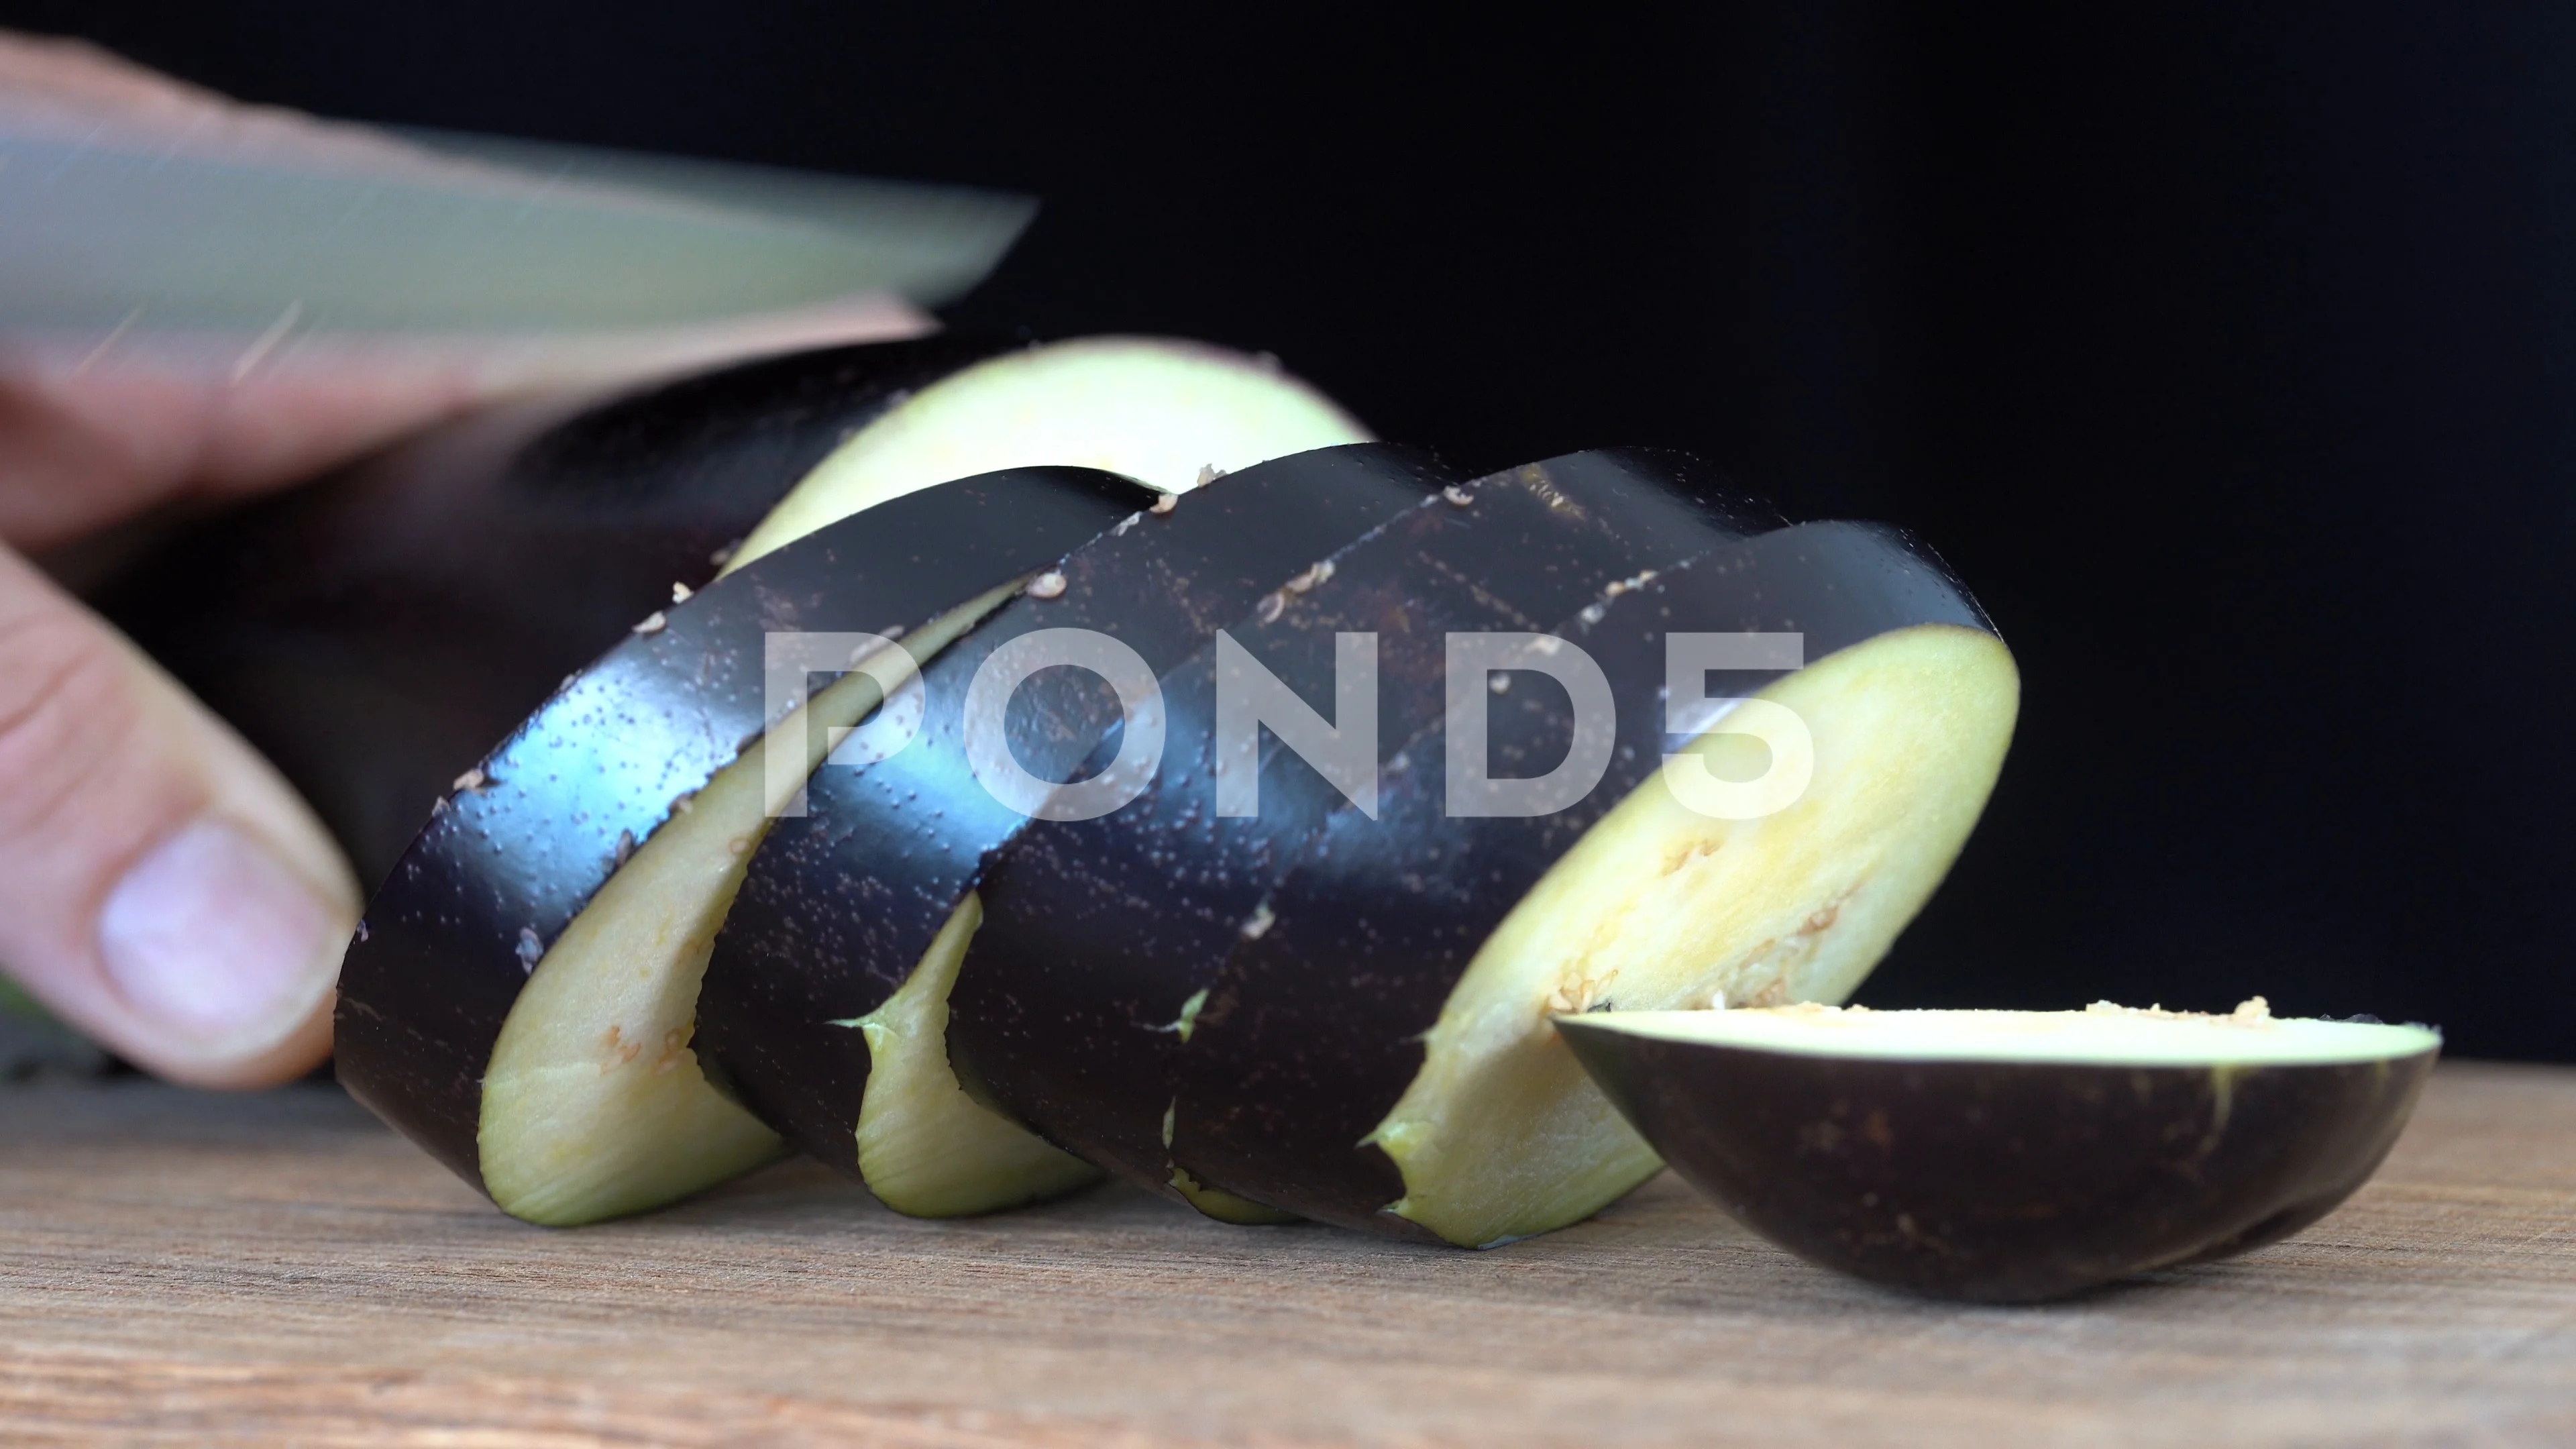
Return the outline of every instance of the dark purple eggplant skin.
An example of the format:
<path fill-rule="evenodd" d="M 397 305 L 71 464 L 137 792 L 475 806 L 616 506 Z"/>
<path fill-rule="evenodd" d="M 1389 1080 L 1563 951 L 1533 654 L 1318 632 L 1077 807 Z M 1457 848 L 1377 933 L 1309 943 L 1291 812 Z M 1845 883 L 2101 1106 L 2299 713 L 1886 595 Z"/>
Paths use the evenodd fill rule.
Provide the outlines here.
<path fill-rule="evenodd" d="M 101 605 L 107 614 L 273 761 L 316 807 L 371 888 L 400 857 L 441 791 L 577 670 L 671 597 L 674 582 L 696 589 L 716 574 L 719 553 L 745 536 L 804 474 L 844 440 L 922 386 L 1018 344 L 940 338 L 837 348 L 766 359 L 614 396 L 505 405 L 432 430 L 314 484 L 207 524 L 131 572 Z"/>
<path fill-rule="evenodd" d="M 1172 1159 L 1195 1180 L 1299 1216 L 1432 1243 L 1436 1234 L 1383 1209 L 1405 1193 L 1400 1169 L 1366 1137 L 1400 1099 L 1425 1060 L 1422 1040 L 1480 945 L 1556 861 L 1683 742 L 1664 734 L 1665 631 L 1803 631 L 1808 662 L 1898 628 L 1935 622 L 1993 632 L 1984 614 L 1936 556 L 1900 531 L 1873 524 L 1830 522 L 1784 528 L 1711 552 L 1550 631 L 1587 650 L 1606 674 L 1618 705 L 1615 748 L 1602 783 L 1574 807 L 1542 817 L 1451 818 L 1445 809 L 1446 753 L 1438 725 L 1418 735 L 1386 766 L 1378 820 L 1344 805 L 1285 872 L 1268 900 L 1273 921 L 1259 938 L 1238 943 L 1219 972 L 1182 1056 Z M 1490 753 L 1496 776 L 1540 774 L 1565 757 L 1574 724 L 1561 688 L 1516 688 L 1490 701 Z M 1710 672 L 1711 695 L 1749 695 L 1784 675 L 1781 671 Z"/>
<path fill-rule="evenodd" d="M 481 1082 L 502 1026 L 540 955 L 684 796 L 702 787 L 765 728 L 764 638 L 778 629 L 887 633 L 918 628 L 962 603 L 1041 568 L 1150 503 L 1153 494 L 1132 480 L 1090 469 L 1016 469 L 937 486 L 889 501 L 762 557 L 665 611 L 662 628 L 629 636 L 565 684 L 480 764 L 482 783 L 447 797 L 375 894 L 343 964 L 335 1019 L 337 1079 L 358 1099 L 469 1182 L 482 1186 L 477 1145 Z"/>
<path fill-rule="evenodd" d="M 1245 920 L 1343 797 L 1317 770 L 1269 739 L 1257 817 L 1219 818 L 1214 807 L 1215 660 L 1208 648 L 1163 679 L 1167 747 L 1149 791 L 1116 813 L 1083 822 L 1034 822 L 993 864 L 981 893 L 986 912 L 950 998 L 949 1057 L 970 1093 L 1076 1155 L 1175 1198 L 1164 1128 L 1184 1039 L 1174 1027 L 1192 995 L 1210 985 Z M 1387 752 L 1440 719 L 1445 704 L 1444 637 L 1451 630 L 1541 630 L 1598 597 L 1605 585 L 1779 525 L 1776 510 L 1724 488 L 1711 471 L 1676 454 L 1602 449 L 1493 474 L 1411 510 L 1333 556 L 1330 578 L 1232 624 L 1228 634 L 1322 714 L 1333 714 L 1336 633 L 1361 630 L 1378 636 L 1379 734 Z"/>
<path fill-rule="evenodd" d="M 2292 1236 L 2330 1213 L 2372 1175 L 2398 1138 L 2434 1065 L 2435 1051 L 2378 1062 L 2223 1067 L 1836 1057 L 1664 1040 L 1620 1029 L 1609 1019 L 1560 1018 L 1560 1033 L 1614 1104 L 1675 1170 L 1760 1235 L 1812 1262 L 1880 1284 L 1942 1298 L 2018 1304 L 2060 1298 L 2158 1268 L 2222 1259 Z"/>
<path fill-rule="evenodd" d="M 1040 628 L 1089 628 L 1132 646 L 1158 676 L 1180 662 L 1288 579 L 1457 479 L 1422 454 L 1381 444 L 1355 444 L 1298 454 L 1254 466 L 1181 496 L 1174 507 L 1075 551 L 1060 566 L 1066 587 L 1054 597 L 1021 596 L 924 667 L 925 725 L 905 749 L 864 769 L 823 768 L 808 788 L 808 816 L 780 820 L 756 854 L 717 944 L 700 994 L 698 1039 L 747 1106 L 809 1154 L 855 1177 L 855 1131 L 871 1061 L 862 1035 L 841 1024 L 879 1008 L 905 981 L 993 856 L 1031 822 L 992 798 L 969 771 L 963 737 L 963 701 L 975 670 L 1005 642 Z M 1050 669 L 1030 678 L 1013 702 L 1008 732 L 1021 764 L 1044 779 L 1069 780 L 1119 720 L 1115 703 L 1088 672 Z"/>

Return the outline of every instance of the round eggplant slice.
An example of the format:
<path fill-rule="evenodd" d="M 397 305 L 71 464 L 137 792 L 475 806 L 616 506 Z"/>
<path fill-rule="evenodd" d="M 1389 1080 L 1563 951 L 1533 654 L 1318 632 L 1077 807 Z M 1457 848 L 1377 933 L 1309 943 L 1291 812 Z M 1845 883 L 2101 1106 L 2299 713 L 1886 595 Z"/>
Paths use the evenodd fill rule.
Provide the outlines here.
<path fill-rule="evenodd" d="M 982 913 L 976 887 L 988 858 L 1030 825 L 1030 815 L 987 792 L 971 753 L 967 700 L 988 659 L 1042 631 L 1093 631 L 1128 649 L 1150 682 L 1289 579 L 1455 479 L 1407 451 L 1369 444 L 1304 453 L 1247 469 L 1142 517 L 1079 551 L 923 670 L 923 726 L 909 745 L 863 768 L 824 768 L 809 787 L 807 816 L 780 821 L 758 853 L 712 958 L 698 1006 L 702 1041 L 747 1103 L 803 1150 L 862 1180 L 890 1206 L 921 1215 L 950 1215 L 1010 1206 L 1062 1184 L 1030 1180 L 1021 1136 L 1003 1158 L 957 1140 L 956 1120 L 984 1113 L 958 1086 L 945 1051 L 948 990 Z M 1036 781 L 1067 782 L 1121 719 L 1119 705 L 1089 669 L 1043 668 L 1026 677 L 1008 701 L 1005 748 Z"/>
<path fill-rule="evenodd" d="M 1342 806 L 1244 924 L 1183 1049 L 1172 1159 L 1195 1180 L 1309 1218 L 1465 1246 L 1488 1246 L 1579 1221 L 1653 1173 L 1658 1161 L 1560 1046 L 1548 1018 L 1566 1010 L 1843 998 L 1928 898 L 1963 845 L 1997 777 L 2018 705 L 2018 673 L 1980 611 L 1936 559 L 1899 533 L 1871 525 L 1826 522 L 1773 531 L 1612 592 L 1505 665 L 1451 670 L 1450 715 L 1390 761 L 1376 819 Z M 1485 758 L 1463 762 L 1450 747 L 1482 717 Z"/>
<path fill-rule="evenodd" d="M 2019 1303 L 2060 1297 L 2157 1268 L 2224 1258 L 2288 1237 L 2324 1217 L 2368 1179 L 2396 1141 L 2439 1052 L 2439 1035 L 2422 1027 L 2272 1017 L 2258 997 L 2224 1017 L 2096 1005 L 2074 1012 L 1894 1011 L 1797 1006 L 1752 1010 L 1606 1013 L 1558 1018 L 1566 1042 L 1622 1113 L 1681 1173 L 1755 1231 L 1813 1262 L 1884 1284 L 1948 1298 Z"/>
<path fill-rule="evenodd" d="M 800 783 L 836 729 L 858 724 L 902 678 L 874 661 L 814 695 L 799 718 L 769 719 L 764 647 L 777 630 L 903 636 L 887 659 L 929 657 L 1062 555 L 1152 500 L 1132 480 L 1087 469 L 1040 468 L 988 475 L 914 493 L 782 549 L 661 612 L 565 685 L 480 765 L 464 775 L 376 895 L 344 962 L 337 1006 L 337 1076 L 352 1094 L 518 1217 L 559 1225 L 653 1206 L 749 1168 L 779 1150 L 775 1136 L 709 1086 L 690 1047 L 694 996 L 712 934 L 777 801 L 765 785 L 764 750 L 803 747 Z"/>
<path fill-rule="evenodd" d="M 916 488 L 1015 466 L 1097 466 L 1175 493 L 1213 472 L 1369 435 L 1331 402 L 1265 360 L 1174 339 L 1098 338 L 1043 345 L 935 338 L 824 350 L 764 360 L 607 399 L 552 400 L 501 408 L 434 430 L 312 487 L 226 517 L 139 568 L 103 609 L 282 768 L 311 799 L 371 886 L 400 858 L 433 798 L 556 687 L 682 588 L 701 588 L 729 555 L 736 566 L 814 528 Z"/>
<path fill-rule="evenodd" d="M 1635 450 L 1578 453 L 1491 476 L 1433 497 L 1326 559 L 1161 680 L 1166 742 L 1154 782 L 1119 811 L 1084 821 L 1035 821 L 995 860 L 980 891 L 984 914 L 949 998 L 948 1050 L 966 1090 L 1076 1154 L 1227 1221 L 1277 1220 L 1277 1212 L 1197 1184 L 1170 1163 L 1176 1061 L 1216 971 L 1285 864 L 1346 796 L 1314 763 L 1277 743 L 1238 763 L 1255 773 L 1256 814 L 1226 816 L 1217 797 L 1219 673 L 1231 698 L 1255 669 L 1344 730 L 1356 705 L 1375 726 L 1357 761 L 1371 773 L 1393 748 L 1443 716 L 1444 637 L 1453 630 L 1537 630 L 1578 610 L 1610 584 L 1777 525 L 1771 509 L 1729 493 L 1684 458 Z M 1344 637 L 1365 639 L 1377 682 L 1372 695 Z"/>

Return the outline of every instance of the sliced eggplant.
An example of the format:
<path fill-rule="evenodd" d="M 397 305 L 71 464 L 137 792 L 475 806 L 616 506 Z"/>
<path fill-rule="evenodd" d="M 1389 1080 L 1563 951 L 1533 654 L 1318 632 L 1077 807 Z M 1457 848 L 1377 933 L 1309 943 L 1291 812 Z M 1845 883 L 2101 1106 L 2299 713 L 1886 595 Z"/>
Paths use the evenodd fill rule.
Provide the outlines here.
<path fill-rule="evenodd" d="M 2273 1017 L 2258 997 L 2224 1017 L 2096 1005 L 2071 1012 L 1877 1011 L 1810 1006 L 1728 1011 L 1613 1012 L 1557 1019 L 1567 1043 L 1622 1113 L 1678 1171 L 1754 1230 L 1811 1261 L 1877 1282 L 1943 1297 L 2015 1303 L 2059 1297 L 2157 1268 L 2224 1258 L 2288 1237 L 2324 1217 L 2368 1179 L 2396 1141 L 2439 1052 L 2439 1034 L 2421 1027 Z"/>
<path fill-rule="evenodd" d="M 1165 744 L 1155 781 L 1119 811 L 1084 821 L 1036 821 L 997 857 L 980 892 L 984 913 L 949 999 L 948 1051 L 967 1090 L 1071 1152 L 1231 1222 L 1276 1219 L 1278 1213 L 1198 1184 L 1172 1166 L 1169 1150 L 1176 1063 L 1198 1003 L 1277 875 L 1345 797 L 1313 764 L 1272 741 L 1257 762 L 1257 814 L 1220 814 L 1215 702 L 1220 670 L 1255 664 L 1320 713 L 1334 715 L 1337 690 L 1365 686 L 1344 664 L 1342 634 L 1374 638 L 1376 738 L 1370 765 L 1443 715 L 1445 634 L 1455 630 L 1536 630 L 1578 611 L 1612 582 L 1668 565 L 1779 522 L 1767 507 L 1733 495 L 1676 455 L 1608 450 L 1577 454 L 1494 475 L 1432 498 L 1339 552 L 1228 628 L 1226 654 L 1210 646 L 1162 679 Z"/>
<path fill-rule="evenodd" d="M 720 1179 L 778 1150 L 775 1136 L 710 1087 L 689 1045 L 697 978 L 741 872 L 781 799 L 752 743 L 765 721 L 760 661 L 769 630 L 904 633 L 903 646 L 815 697 L 785 736 L 804 752 L 782 775 L 798 783 L 831 735 L 876 707 L 893 661 L 925 659 L 1078 544 L 1222 468 L 1359 433 L 1332 405 L 1271 367 L 1192 345 L 1114 339 L 995 353 L 910 347 L 900 368 L 868 348 L 860 373 L 816 357 L 747 370 L 758 386 L 693 385 L 769 411 L 620 404 L 522 444 L 498 472 L 462 469 L 467 492 L 525 492 L 590 526 L 556 529 L 560 560 L 534 557 L 527 522 L 490 508 L 480 516 L 536 576 L 523 597 L 478 617 L 456 646 L 526 652 L 505 627 L 569 599 L 597 613 L 594 556 L 624 551 L 617 476 L 586 436 L 614 437 L 664 476 L 696 481 L 652 505 L 676 517 L 720 516 L 725 538 L 751 527 L 698 495 L 777 502 L 792 464 L 811 467 L 778 508 L 831 528 L 775 560 L 734 549 L 736 570 L 696 595 L 660 567 L 635 637 L 572 679 L 496 754 L 468 771 L 378 896 L 343 975 L 340 1070 L 355 1092 L 517 1215 L 560 1224 L 634 1211 Z M 915 495 L 961 458 L 1038 455 L 1074 445 L 1156 479 L 1040 467 Z M 830 453 L 705 450 L 711 410 L 717 436 L 829 426 Z M 319 507 L 388 534 L 387 497 L 363 487 L 322 491 Z M 395 656 L 371 659 L 364 683 L 390 704 L 420 690 Z M 994 1118 L 969 1123 L 1020 1156 L 1061 1157 Z M 403 467 L 431 497 L 445 444 L 433 438 Z M 329 587 L 307 583 L 295 596 L 318 638 Z M 454 585 L 506 583 L 449 561 L 424 573 Z M 421 555 L 473 551 L 432 529 Z M 572 477 L 545 459 L 591 458 L 591 472 Z M 1127 454 L 1103 425 L 1139 430 Z M 244 656 L 273 663 L 280 651 L 263 639 Z M 1172 463 L 1174 440 L 1205 461 Z M 941 429 L 973 434 L 943 449 Z M 577 582 L 548 583 L 541 564 Z"/>
<path fill-rule="evenodd" d="M 1063 1188 L 1062 1176 L 993 1170 L 993 1152 L 947 1150 L 948 1122 L 966 1102 L 941 1046 L 947 991 L 982 909 L 975 890 L 987 859 L 1031 823 L 1028 814 L 988 792 L 971 757 L 966 701 L 986 661 L 1041 630 L 1088 630 L 1111 635 L 1152 677 L 1170 669 L 1286 580 L 1456 479 L 1407 451 L 1367 444 L 1298 454 L 1240 472 L 1093 542 L 923 670 L 924 726 L 907 747 L 862 769 L 824 768 L 809 787 L 807 816 L 780 821 L 758 853 L 716 947 L 699 1000 L 700 1038 L 746 1103 L 805 1151 L 869 1184 L 891 1207 L 923 1214 L 992 1210 Z M 1091 672 L 1046 668 L 1027 678 L 1010 704 L 1007 747 L 1038 781 L 1066 782 L 1120 720 L 1120 709 Z"/>
<path fill-rule="evenodd" d="M 351 1093 L 517 1216 L 562 1225 L 637 1210 L 720 1180 L 777 1153 L 777 1137 L 708 1086 L 689 1043 L 697 974 L 745 859 L 769 821 L 761 751 L 772 741 L 820 756 L 829 727 L 857 725 L 895 680 L 857 671 L 824 690 L 766 741 L 764 648 L 773 630 L 904 635 L 908 654 L 930 655 L 1008 597 L 1022 580 L 1150 499 L 1132 480 L 1090 470 L 1029 468 L 917 492 L 795 544 L 671 607 L 570 682 L 462 780 L 372 901 L 343 965 L 337 1013 L 337 1075 Z"/>
<path fill-rule="evenodd" d="M 1306 1218 L 1468 1246 L 1491 1245 L 1577 1221 L 1645 1179 L 1658 1162 L 1558 1043 L 1550 1015 L 1608 1004 L 1635 1009 L 1843 998 L 1882 955 L 1946 873 L 1992 789 L 2018 707 L 2018 674 L 1981 612 L 1936 559 L 1893 530 L 1839 522 L 1784 529 L 1727 547 L 1593 604 L 1555 632 L 1596 664 L 1607 696 L 1581 717 L 1570 689 L 1527 674 L 1492 675 L 1487 761 L 1463 763 L 1435 726 L 1391 761 L 1376 818 L 1341 807 L 1254 914 L 1195 1016 L 1182 1060 L 1172 1159 L 1194 1180 Z M 1797 634 L 1804 668 L 1726 669 L 1692 679 L 1733 713 L 1667 719 L 1668 648 L 1690 657 L 1685 634 Z M 1450 775 L 1538 776 L 1580 755 L 1603 771 L 1586 795 L 1546 814 L 1493 816 L 1452 809 Z M 1742 820 L 1694 808 L 1713 780 L 1758 793 L 1797 763 L 1810 767 L 1794 802 Z M 1784 742 L 1777 758 L 1747 730 L 1784 712 L 1805 726 L 1806 754 Z"/>

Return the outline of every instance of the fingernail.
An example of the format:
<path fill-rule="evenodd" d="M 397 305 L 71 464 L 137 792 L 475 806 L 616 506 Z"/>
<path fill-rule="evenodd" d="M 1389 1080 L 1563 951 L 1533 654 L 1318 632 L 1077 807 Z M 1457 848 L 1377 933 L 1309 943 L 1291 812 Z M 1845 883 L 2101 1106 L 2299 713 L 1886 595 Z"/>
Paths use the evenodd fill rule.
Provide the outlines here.
<path fill-rule="evenodd" d="M 135 1011 L 200 1045 L 252 1052 L 281 1040 L 308 1016 L 330 987 L 342 944 L 338 913 L 295 872 L 229 824 L 200 819 L 168 839 L 134 865 L 111 894 L 99 920 L 98 937 L 106 973 Z"/>

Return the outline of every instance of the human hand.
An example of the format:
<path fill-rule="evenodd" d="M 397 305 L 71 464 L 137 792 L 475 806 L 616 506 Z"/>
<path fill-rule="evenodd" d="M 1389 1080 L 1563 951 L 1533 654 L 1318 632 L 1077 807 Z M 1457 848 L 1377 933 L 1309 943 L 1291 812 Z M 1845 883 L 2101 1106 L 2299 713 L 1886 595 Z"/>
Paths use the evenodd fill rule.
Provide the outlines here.
<path fill-rule="evenodd" d="M 256 1086 L 293 1078 L 328 1054 L 332 983 L 360 905 L 359 886 L 321 825 L 266 760 L 26 557 L 87 539 L 146 514 L 195 509 L 285 486 L 419 427 L 501 396 L 644 376 L 782 348 L 919 334 L 930 319 L 891 298 L 866 297 L 824 308 L 634 338 L 372 347 L 207 363 L 204 347 L 159 352 L 145 339 L 110 336 L 77 346 L 0 336 L 0 968 L 63 1019 L 148 1071 L 203 1086 Z M 0 115 L 168 134 L 176 146 L 221 135 L 347 164 L 426 165 L 419 152 L 362 130 L 234 104 L 76 44 L 0 35 Z"/>

